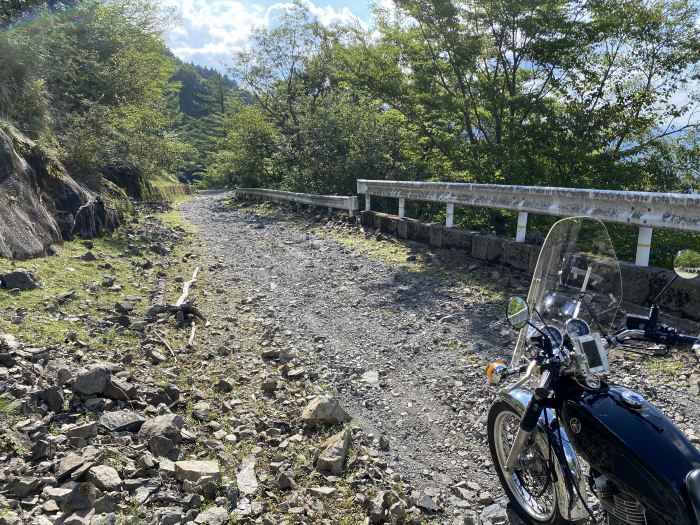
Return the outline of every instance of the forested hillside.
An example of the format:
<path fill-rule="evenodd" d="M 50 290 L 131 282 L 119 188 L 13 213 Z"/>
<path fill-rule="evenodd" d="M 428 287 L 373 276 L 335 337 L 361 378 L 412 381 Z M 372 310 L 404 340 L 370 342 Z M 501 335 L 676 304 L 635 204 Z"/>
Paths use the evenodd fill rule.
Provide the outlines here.
<path fill-rule="evenodd" d="M 221 127 L 225 101 L 236 89 L 232 81 L 216 72 L 184 64 L 172 55 L 164 43 L 163 29 L 172 22 L 159 3 L 149 0 L 14 1 L 0 5 L 0 120 L 14 126 L 61 160 L 73 177 L 94 187 L 99 187 L 102 179 L 107 178 L 128 189 L 131 194 L 141 196 L 147 184 L 161 180 L 173 180 L 178 173 L 184 180 L 203 170 Z"/>

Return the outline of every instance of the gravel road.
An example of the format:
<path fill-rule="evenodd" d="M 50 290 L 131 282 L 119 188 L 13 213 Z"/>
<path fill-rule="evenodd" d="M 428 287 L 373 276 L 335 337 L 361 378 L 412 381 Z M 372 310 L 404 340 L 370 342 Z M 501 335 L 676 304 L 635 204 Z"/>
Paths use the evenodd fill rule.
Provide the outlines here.
<path fill-rule="evenodd" d="M 199 195 L 182 206 L 184 215 L 201 230 L 197 237 L 209 254 L 219 262 L 220 287 L 244 292 L 260 317 L 275 328 L 274 337 L 296 355 L 295 362 L 318 374 L 318 383 L 331 390 L 366 431 L 388 438 L 388 449 L 381 452 L 389 468 L 404 478 L 417 490 L 432 497 L 442 508 L 443 523 L 458 523 L 468 512 L 498 511 L 494 503 L 506 504 L 492 468 L 485 437 L 486 413 L 496 391 L 485 383 L 484 364 L 495 357 L 508 357 L 516 337 L 506 329 L 502 314 L 506 297 L 514 291 L 504 283 L 502 268 L 474 268 L 471 260 L 462 260 L 458 277 L 441 272 L 439 261 L 412 269 L 357 252 L 327 234 L 328 228 L 263 217 L 249 210 L 222 206 L 223 194 Z M 640 365 L 631 360 L 625 364 L 622 380 L 667 408 L 683 430 L 692 434 L 700 419 L 697 396 L 687 396 L 688 371 L 667 386 L 656 386 L 659 377 L 646 373 L 645 385 L 632 375 Z M 471 482 L 472 501 L 453 494 L 452 487 L 459 482 Z M 501 508 L 496 522 L 520 523 L 510 512 Z M 523 294 L 526 282 L 511 278 L 510 283 Z"/>

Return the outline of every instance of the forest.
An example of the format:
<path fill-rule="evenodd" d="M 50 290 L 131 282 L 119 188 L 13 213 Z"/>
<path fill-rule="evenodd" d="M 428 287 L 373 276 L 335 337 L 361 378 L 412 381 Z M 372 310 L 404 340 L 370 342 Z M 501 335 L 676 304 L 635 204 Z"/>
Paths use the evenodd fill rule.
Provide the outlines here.
<path fill-rule="evenodd" d="M 356 178 L 457 181 L 677 192 L 692 191 L 700 186 L 699 96 L 700 70 L 700 7 L 695 0 L 395 0 L 391 9 L 375 6 L 372 27 L 357 24 L 324 26 L 298 1 L 271 25 L 254 30 L 246 48 L 232 57 L 230 67 L 219 72 L 184 63 L 171 54 L 164 42 L 164 29 L 173 17 L 152 0 L 12 0 L 0 9 L 0 116 L 53 149 L 76 177 L 157 180 L 175 177 L 206 187 L 259 186 L 315 193 L 354 194 Z M 455 220 L 460 225 L 500 232 L 509 229 L 514 218 L 506 213 L 460 210 Z M 440 209 L 411 202 L 407 215 L 439 219 Z M 633 246 L 633 235 L 620 231 L 623 252 Z M 390 211 L 395 203 L 378 203 Z"/>

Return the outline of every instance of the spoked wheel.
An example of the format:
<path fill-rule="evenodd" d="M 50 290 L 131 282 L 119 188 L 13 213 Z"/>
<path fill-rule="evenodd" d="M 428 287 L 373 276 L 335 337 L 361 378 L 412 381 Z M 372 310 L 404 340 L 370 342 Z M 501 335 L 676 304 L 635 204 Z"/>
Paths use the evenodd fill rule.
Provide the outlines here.
<path fill-rule="evenodd" d="M 550 460 L 549 446 L 546 439 L 537 431 L 533 434 L 520 456 L 518 468 L 510 472 L 504 467 L 518 430 L 521 417 L 508 403 L 500 401 L 491 406 L 488 417 L 488 438 L 491 455 L 501 483 L 511 503 L 518 514 L 527 522 L 536 524 L 557 525 L 580 524 L 584 521 L 570 521 L 562 517 L 559 511 L 553 470 L 554 466 Z"/>

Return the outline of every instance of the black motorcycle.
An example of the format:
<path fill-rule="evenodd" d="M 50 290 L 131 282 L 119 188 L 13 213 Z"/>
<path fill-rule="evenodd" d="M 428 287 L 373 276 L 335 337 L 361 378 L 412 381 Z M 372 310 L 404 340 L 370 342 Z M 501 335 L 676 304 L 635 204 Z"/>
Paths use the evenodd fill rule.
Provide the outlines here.
<path fill-rule="evenodd" d="M 529 524 L 581 524 L 589 518 L 598 523 L 587 504 L 589 490 L 598 498 L 607 525 L 700 525 L 700 452 L 659 410 L 634 391 L 606 382 L 614 374 L 608 361 L 607 349 L 638 347 L 644 341 L 667 347 L 700 347 L 700 339 L 678 333 L 676 329 L 660 323 L 657 300 L 647 315 L 626 315 L 625 328 L 613 332 L 621 301 L 621 272 L 607 230 L 601 222 L 588 218 L 571 218 L 557 222 L 549 232 L 540 254 L 527 299 L 513 298 L 508 303 L 507 319 L 520 333 L 510 368 L 501 362 L 491 363 L 486 371 L 490 382 L 496 385 L 513 376 L 522 375 L 515 384 L 501 391 L 488 414 L 488 438 L 491 455 L 502 485 L 517 513 Z M 700 272 L 700 253 L 683 250 L 675 260 L 676 277 L 693 278 Z"/>

